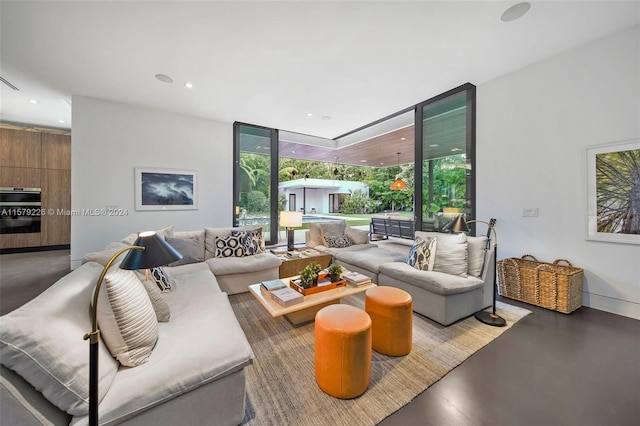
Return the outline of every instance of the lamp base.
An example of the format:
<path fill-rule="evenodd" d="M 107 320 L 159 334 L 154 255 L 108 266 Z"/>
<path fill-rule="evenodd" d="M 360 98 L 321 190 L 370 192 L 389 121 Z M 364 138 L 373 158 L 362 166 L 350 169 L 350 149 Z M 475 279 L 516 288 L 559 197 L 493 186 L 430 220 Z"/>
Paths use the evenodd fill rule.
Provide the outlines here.
<path fill-rule="evenodd" d="M 506 326 L 506 320 L 498 315 L 490 312 L 484 311 L 480 311 L 475 314 L 475 318 L 480 321 L 491 326 L 502 327 Z"/>
<path fill-rule="evenodd" d="M 290 251 L 294 251 L 294 229 L 292 228 L 287 228 L 287 250 Z"/>

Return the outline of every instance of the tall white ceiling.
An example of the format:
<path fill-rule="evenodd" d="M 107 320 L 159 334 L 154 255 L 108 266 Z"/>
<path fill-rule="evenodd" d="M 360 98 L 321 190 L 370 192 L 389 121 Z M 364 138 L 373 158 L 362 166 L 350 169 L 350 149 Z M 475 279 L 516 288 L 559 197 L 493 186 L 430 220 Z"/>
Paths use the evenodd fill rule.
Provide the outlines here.
<path fill-rule="evenodd" d="M 0 120 L 41 126 L 71 128 L 71 95 L 86 96 L 228 122 L 239 121 L 329 138 L 335 137 L 467 82 L 477 85 L 640 22 L 640 1 L 533 1 L 528 13 L 514 22 L 503 22 L 498 18 L 505 9 L 517 2 L 489 1 L 323 1 L 235 1 L 173 1 L 1 1 L 0 75 L 21 90 L 15 91 L 0 83 Z M 162 83 L 153 77 L 160 72 L 174 78 L 173 84 Z M 193 83 L 193 89 L 183 87 L 186 81 Z"/>

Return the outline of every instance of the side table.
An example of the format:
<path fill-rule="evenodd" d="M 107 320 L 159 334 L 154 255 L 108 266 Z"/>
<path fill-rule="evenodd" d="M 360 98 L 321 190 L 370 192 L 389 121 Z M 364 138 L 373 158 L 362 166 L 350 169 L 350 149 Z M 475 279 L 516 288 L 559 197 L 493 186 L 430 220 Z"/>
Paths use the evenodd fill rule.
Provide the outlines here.
<path fill-rule="evenodd" d="M 284 256 L 278 256 L 282 259 L 282 263 L 279 268 L 279 278 L 285 278 L 295 276 L 311 262 L 314 261 L 320 264 L 321 268 L 325 268 L 332 262 L 332 255 L 318 252 L 318 254 L 305 254 L 300 251 L 300 257 L 294 258 L 288 258 Z"/>

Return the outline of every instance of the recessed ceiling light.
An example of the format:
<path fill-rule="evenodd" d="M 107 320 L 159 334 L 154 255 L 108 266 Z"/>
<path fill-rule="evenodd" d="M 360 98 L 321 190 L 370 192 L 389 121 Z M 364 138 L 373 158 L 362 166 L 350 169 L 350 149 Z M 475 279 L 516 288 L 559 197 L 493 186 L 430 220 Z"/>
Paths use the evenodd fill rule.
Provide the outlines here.
<path fill-rule="evenodd" d="M 193 88 L 193 84 L 189 82 L 185 82 L 184 84 L 185 88 Z"/>
<path fill-rule="evenodd" d="M 505 10 L 500 17 L 500 21 L 507 22 L 513 21 L 521 17 L 529 11 L 531 4 L 527 2 L 522 2 L 514 5 Z"/>
<path fill-rule="evenodd" d="M 380 165 L 384 165 L 384 162 L 380 162 Z"/>
<path fill-rule="evenodd" d="M 310 113 L 305 114 L 309 117 L 313 116 L 313 113 L 312 113 L 308 112 Z"/>
<path fill-rule="evenodd" d="M 61 119 L 57 121 L 59 122 L 57 123 L 64 124 L 65 122 L 65 121 Z"/>
<path fill-rule="evenodd" d="M 362 163 L 366 163 L 368 161 L 365 159 L 359 161 Z"/>
<path fill-rule="evenodd" d="M 33 104 L 35 104 L 40 103 L 40 102 L 34 99 L 29 99 L 28 101 Z"/>
<path fill-rule="evenodd" d="M 399 138 L 402 140 L 406 140 L 406 138 L 404 137 Z"/>
<path fill-rule="evenodd" d="M 162 74 L 157 74 L 156 73 L 155 78 L 162 82 L 169 83 L 173 83 L 173 79 L 170 77 L 166 75 Z"/>

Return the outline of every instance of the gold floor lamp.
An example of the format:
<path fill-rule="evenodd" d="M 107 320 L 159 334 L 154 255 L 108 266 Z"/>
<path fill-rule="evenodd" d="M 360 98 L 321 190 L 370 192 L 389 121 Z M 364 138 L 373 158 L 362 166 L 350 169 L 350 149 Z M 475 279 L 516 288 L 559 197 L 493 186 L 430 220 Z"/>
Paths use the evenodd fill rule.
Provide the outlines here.
<path fill-rule="evenodd" d="M 491 232 L 494 234 L 494 248 L 493 271 L 494 275 L 492 312 L 487 312 L 483 310 L 476 312 L 475 315 L 476 319 L 488 325 L 500 327 L 506 326 L 506 320 L 498 315 L 497 316 L 496 309 L 497 277 L 496 273 L 497 269 L 497 252 L 498 240 L 497 233 L 494 226 L 497 220 L 493 218 L 488 222 L 480 220 L 471 220 L 466 223 L 462 215 L 459 215 L 441 229 L 444 231 L 448 231 L 454 233 L 466 233 L 470 232 L 467 224 L 474 223 L 483 223 L 488 226 L 487 237 L 487 250 L 490 242 Z"/>
<path fill-rule="evenodd" d="M 123 248 L 114 254 L 104 267 L 95 287 L 93 298 L 93 304 L 91 308 L 92 322 L 92 331 L 84 335 L 84 340 L 90 339 L 89 413 L 89 425 L 98 426 L 98 347 L 100 335 L 97 321 L 98 297 L 101 285 L 108 270 L 119 256 L 125 252 L 129 252 L 119 266 L 121 269 L 132 270 L 155 268 L 181 259 L 183 256 L 154 231 L 148 231 L 139 233 L 134 245 Z"/>

